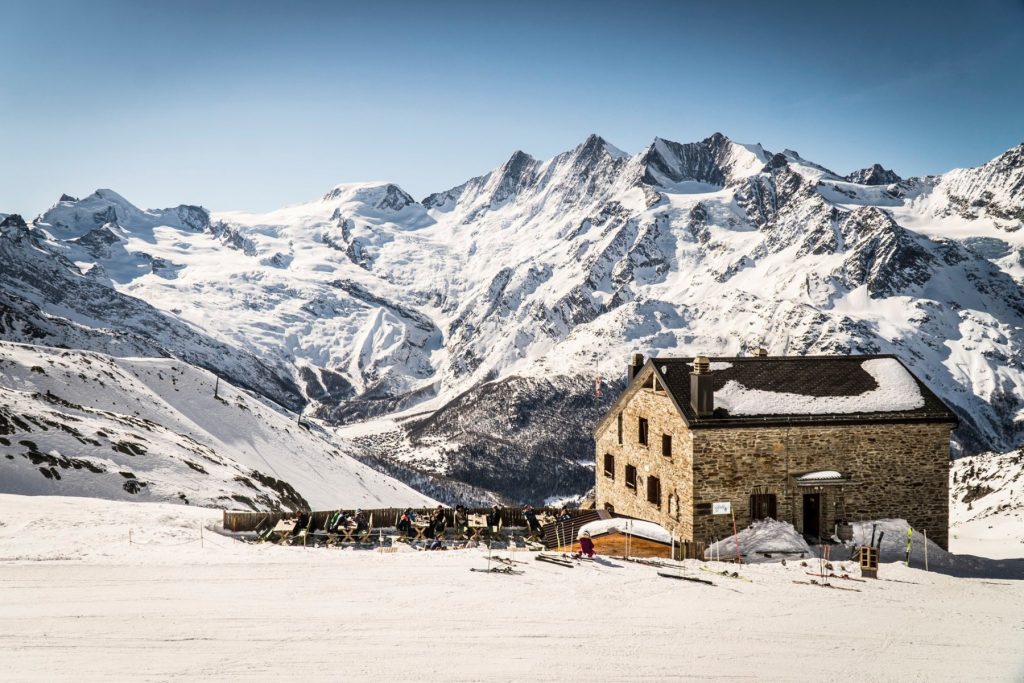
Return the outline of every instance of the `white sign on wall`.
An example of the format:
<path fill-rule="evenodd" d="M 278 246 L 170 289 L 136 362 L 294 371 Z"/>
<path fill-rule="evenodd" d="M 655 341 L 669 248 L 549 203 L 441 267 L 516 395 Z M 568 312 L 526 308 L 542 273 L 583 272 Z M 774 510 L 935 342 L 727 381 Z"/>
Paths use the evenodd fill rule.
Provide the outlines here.
<path fill-rule="evenodd" d="M 712 503 L 712 515 L 727 515 L 731 513 L 731 502 L 725 501 L 727 502 L 716 502 Z"/>

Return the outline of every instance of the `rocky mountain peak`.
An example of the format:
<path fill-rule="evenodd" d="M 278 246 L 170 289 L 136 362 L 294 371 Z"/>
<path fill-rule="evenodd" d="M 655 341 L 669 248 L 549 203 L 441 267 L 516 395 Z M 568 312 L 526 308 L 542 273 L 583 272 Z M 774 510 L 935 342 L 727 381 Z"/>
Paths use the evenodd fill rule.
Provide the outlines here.
<path fill-rule="evenodd" d="M 642 155 L 640 162 L 644 170 L 642 181 L 654 186 L 668 186 L 679 182 L 695 181 L 713 185 L 724 186 L 740 178 L 758 172 L 767 160 L 766 153 L 757 145 L 752 146 L 735 143 L 721 133 L 717 132 L 702 140 L 691 143 L 680 143 L 657 137 Z"/>
<path fill-rule="evenodd" d="M 766 172 L 770 172 L 787 166 L 790 158 L 785 152 L 774 154 L 765 165 L 763 170 Z"/>
<path fill-rule="evenodd" d="M 9 214 L 0 223 L 0 228 L 21 228 L 23 229 L 28 227 L 21 215 L 17 214 Z"/>
<path fill-rule="evenodd" d="M 416 203 L 412 197 L 398 186 L 393 184 L 388 184 L 383 187 L 383 191 L 374 206 L 378 209 L 392 211 L 399 211 L 412 204 Z"/>
<path fill-rule="evenodd" d="M 876 163 L 871 166 L 857 170 L 845 176 L 846 180 L 864 185 L 887 185 L 899 182 L 903 179 L 892 170 L 885 169 L 880 164 Z"/>
<path fill-rule="evenodd" d="M 380 211 L 397 212 L 417 202 L 400 187 L 392 183 L 345 183 L 337 186 L 321 197 L 323 202 L 340 201 L 355 201 Z"/>
<path fill-rule="evenodd" d="M 720 132 L 715 132 L 710 136 L 701 141 L 701 144 L 713 148 L 720 148 L 732 141 L 729 138 Z"/>
<path fill-rule="evenodd" d="M 622 159 L 630 156 L 623 151 L 608 142 L 602 136 L 595 134 L 590 134 L 583 143 L 574 150 L 575 155 L 580 161 L 587 160 L 596 162 L 608 158 L 615 160 Z"/>

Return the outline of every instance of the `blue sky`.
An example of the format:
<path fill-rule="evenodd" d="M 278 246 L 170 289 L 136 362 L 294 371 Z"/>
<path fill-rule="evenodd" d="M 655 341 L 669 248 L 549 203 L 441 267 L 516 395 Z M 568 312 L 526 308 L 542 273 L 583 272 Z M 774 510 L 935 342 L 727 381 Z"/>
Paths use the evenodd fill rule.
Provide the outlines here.
<path fill-rule="evenodd" d="M 64 192 L 80 196 L 107 186 L 146 208 L 196 202 L 214 209 L 267 209 L 316 197 L 338 182 L 391 179 L 418 198 L 487 171 L 519 148 L 543 159 L 573 146 L 594 131 L 631 153 L 658 136 L 685 142 L 719 131 L 740 142 L 760 142 L 774 152 L 788 147 L 843 174 L 876 161 L 909 176 L 980 164 L 1024 139 L 1024 1 L 801 3 L 747 2 L 440 2 L 102 2 L 0 0 L 4 27 L 0 61 L 0 211 L 35 216 Z"/>

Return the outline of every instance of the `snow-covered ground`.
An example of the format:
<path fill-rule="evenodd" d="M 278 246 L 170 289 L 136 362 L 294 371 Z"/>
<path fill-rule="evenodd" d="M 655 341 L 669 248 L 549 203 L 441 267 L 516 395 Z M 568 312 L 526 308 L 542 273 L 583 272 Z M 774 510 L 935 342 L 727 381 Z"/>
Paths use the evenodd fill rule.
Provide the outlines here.
<path fill-rule="evenodd" d="M 220 512 L 195 507 L 64 498 L 0 495 L 0 649 L 4 653 L 2 677 L 11 679 L 162 680 L 174 678 L 419 681 L 756 679 L 761 680 L 1020 680 L 1024 675 L 1024 581 L 956 578 L 891 563 L 882 565 L 879 582 L 833 581 L 858 592 L 793 583 L 812 579 L 798 562 L 744 566 L 739 572 L 751 581 L 714 576 L 688 561 L 682 572 L 714 581 L 714 586 L 659 577 L 655 568 L 614 560 L 568 568 L 536 562 L 520 551 L 522 576 L 471 574 L 469 567 L 487 567 L 485 553 L 479 549 L 431 553 L 308 549 L 242 544 L 216 533 Z"/>

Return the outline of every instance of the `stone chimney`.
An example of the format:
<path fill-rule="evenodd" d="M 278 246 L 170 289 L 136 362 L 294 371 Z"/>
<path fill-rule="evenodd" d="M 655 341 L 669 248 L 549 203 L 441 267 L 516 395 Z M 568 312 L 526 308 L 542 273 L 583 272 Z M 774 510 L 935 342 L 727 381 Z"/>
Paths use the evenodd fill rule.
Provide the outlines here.
<path fill-rule="evenodd" d="M 698 417 L 710 417 L 714 410 L 714 401 L 709 357 L 699 356 L 693 360 L 693 370 L 690 377 L 690 390 L 691 406 Z"/>
<path fill-rule="evenodd" d="M 637 375 L 644 364 L 644 356 L 640 353 L 633 353 L 627 368 L 627 382 L 632 381 L 636 375 Z"/>
<path fill-rule="evenodd" d="M 760 358 L 764 358 L 768 357 L 768 350 L 762 347 L 758 347 L 753 354 L 754 356 Z"/>

